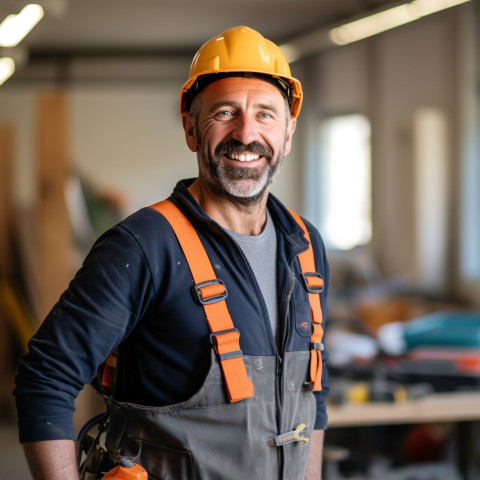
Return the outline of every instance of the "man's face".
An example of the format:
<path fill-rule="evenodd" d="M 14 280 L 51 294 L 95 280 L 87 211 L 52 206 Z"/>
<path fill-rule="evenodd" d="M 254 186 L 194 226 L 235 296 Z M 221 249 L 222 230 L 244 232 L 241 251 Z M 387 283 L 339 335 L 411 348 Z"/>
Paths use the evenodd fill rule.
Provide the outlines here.
<path fill-rule="evenodd" d="M 189 114 L 185 114 L 183 121 L 189 147 L 197 153 L 199 165 L 199 178 L 214 195 L 245 204 L 253 204 L 263 197 L 280 165 L 284 156 L 290 152 L 292 134 L 295 127 L 295 120 L 290 120 L 285 100 L 277 88 L 262 80 L 239 77 L 229 77 L 215 82 L 206 87 L 199 95 L 194 118 Z"/>

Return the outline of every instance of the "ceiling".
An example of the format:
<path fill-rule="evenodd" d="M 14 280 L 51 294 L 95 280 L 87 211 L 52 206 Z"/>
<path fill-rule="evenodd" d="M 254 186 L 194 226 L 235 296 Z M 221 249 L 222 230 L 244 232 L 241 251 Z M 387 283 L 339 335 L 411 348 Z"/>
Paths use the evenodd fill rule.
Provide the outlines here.
<path fill-rule="evenodd" d="M 173 59 L 190 60 L 198 47 L 211 37 L 234 25 L 247 25 L 258 30 L 266 37 L 280 44 L 302 36 L 309 46 L 315 46 L 316 41 L 305 35 L 323 31 L 328 27 L 368 12 L 398 3 L 393 0 L 241 0 L 132 0 L 36 0 L 45 8 L 45 17 L 13 52 L 17 62 L 17 71 L 12 80 L 23 81 L 46 78 L 53 74 L 59 77 L 61 70 L 65 76 L 65 65 L 69 65 L 69 75 L 72 75 L 72 63 L 95 59 L 95 67 L 90 66 L 90 75 L 105 61 L 146 58 L 162 60 L 164 72 L 168 63 L 173 70 Z M 1 0 L 0 13 L 2 18 L 11 13 L 17 13 L 27 1 L 23 0 Z"/>

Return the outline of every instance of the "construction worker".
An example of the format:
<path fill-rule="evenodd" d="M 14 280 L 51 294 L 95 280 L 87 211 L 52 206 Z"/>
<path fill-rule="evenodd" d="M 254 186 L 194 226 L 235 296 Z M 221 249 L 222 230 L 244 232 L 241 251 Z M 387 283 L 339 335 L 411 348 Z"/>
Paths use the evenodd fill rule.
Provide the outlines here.
<path fill-rule="evenodd" d="M 326 356 L 322 338 L 329 274 L 322 239 L 313 226 L 285 208 L 269 191 L 271 183 L 290 147 L 303 96 L 299 81 L 291 76 L 289 65 L 278 47 L 249 27 L 235 27 L 206 42 L 195 55 L 188 80 L 181 90 L 181 111 L 187 146 L 198 156 L 198 178 L 179 181 L 168 201 L 141 210 L 100 236 L 69 286 L 29 344 L 29 353 L 20 360 L 15 392 L 20 436 L 34 480 L 78 480 L 72 417 L 76 395 L 88 383 L 111 352 L 118 351 L 114 383 L 104 395 L 109 411 L 105 446 L 112 466 L 124 460 L 139 463 L 152 479 L 199 480 L 320 479 L 323 431 L 326 427 Z M 206 257 L 202 267 L 195 263 Z"/>

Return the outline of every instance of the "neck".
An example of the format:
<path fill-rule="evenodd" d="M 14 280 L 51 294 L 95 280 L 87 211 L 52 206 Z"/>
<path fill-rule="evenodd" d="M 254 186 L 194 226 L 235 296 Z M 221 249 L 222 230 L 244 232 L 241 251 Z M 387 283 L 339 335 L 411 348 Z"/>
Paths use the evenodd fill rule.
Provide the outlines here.
<path fill-rule="evenodd" d="M 192 195 L 208 216 L 225 228 L 232 231 L 245 235 L 259 235 L 263 230 L 266 223 L 266 213 L 267 193 L 255 203 L 251 205 L 247 205 L 227 199 L 223 197 L 220 198 L 213 194 L 210 189 L 205 188 L 198 178 L 190 185 L 189 190 Z"/>

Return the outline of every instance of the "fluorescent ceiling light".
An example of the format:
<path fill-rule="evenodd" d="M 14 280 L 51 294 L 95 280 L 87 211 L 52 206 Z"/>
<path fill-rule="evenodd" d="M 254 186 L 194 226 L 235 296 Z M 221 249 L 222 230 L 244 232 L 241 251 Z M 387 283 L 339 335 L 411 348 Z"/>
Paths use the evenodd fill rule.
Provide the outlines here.
<path fill-rule="evenodd" d="M 465 3 L 471 0 L 414 0 L 412 1 L 392 8 L 348 23 L 330 30 L 329 35 L 332 42 L 338 45 L 343 45 L 357 41 L 400 26 L 425 16 Z"/>
<path fill-rule="evenodd" d="M 281 49 L 286 58 L 288 63 L 292 63 L 300 59 L 301 55 L 300 49 L 295 46 L 294 44 L 286 43 L 287 44 L 280 45 L 280 50 Z"/>
<path fill-rule="evenodd" d="M 25 37 L 44 16 L 44 10 L 40 5 L 34 4 L 27 5 L 17 14 L 8 15 L 0 25 L 0 46 L 9 47 L 15 46 Z"/>
<path fill-rule="evenodd" d="M 15 69 L 15 63 L 13 59 L 9 57 L 2 57 L 4 58 L 0 58 L 0 85 L 1 85 L 14 73 Z"/>

